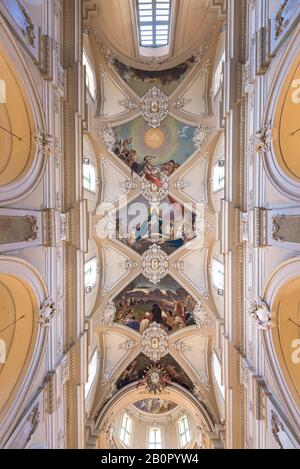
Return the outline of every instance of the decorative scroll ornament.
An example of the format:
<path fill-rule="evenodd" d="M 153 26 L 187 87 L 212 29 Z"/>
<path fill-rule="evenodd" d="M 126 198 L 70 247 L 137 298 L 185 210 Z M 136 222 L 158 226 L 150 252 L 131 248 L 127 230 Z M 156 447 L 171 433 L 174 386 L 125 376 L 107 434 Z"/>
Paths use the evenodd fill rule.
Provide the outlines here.
<path fill-rule="evenodd" d="M 50 155 L 52 150 L 51 148 L 51 144 L 53 140 L 53 137 L 49 135 L 42 131 L 36 135 L 34 139 L 38 149 L 42 154 L 45 157 Z"/>
<path fill-rule="evenodd" d="M 158 246 L 154 243 L 142 256 L 141 266 L 142 268 L 142 274 L 151 282 L 156 285 L 162 279 L 168 274 L 169 270 L 169 263 L 167 254 Z"/>
<path fill-rule="evenodd" d="M 129 98 L 125 98 L 121 100 L 120 99 L 119 104 L 127 110 L 125 111 L 131 111 L 136 110 L 138 106 L 137 103 L 132 100 L 128 99 Z"/>
<path fill-rule="evenodd" d="M 283 234 L 280 233 L 281 230 L 280 221 L 286 218 L 284 215 L 278 215 L 272 219 L 272 236 L 275 241 L 282 242 L 282 243 L 287 241 L 286 240 Z"/>
<path fill-rule="evenodd" d="M 284 445 L 280 438 L 285 431 L 284 427 L 280 421 L 279 420 L 278 416 L 272 411 L 271 412 L 271 420 L 272 434 L 278 444 L 280 448 L 280 449 L 284 449 Z"/>
<path fill-rule="evenodd" d="M 168 354 L 168 336 L 164 329 L 158 324 L 154 322 L 144 331 L 142 335 L 141 342 L 142 351 L 148 358 L 154 362 L 160 361 L 159 360 Z"/>
<path fill-rule="evenodd" d="M 261 153 L 268 151 L 271 151 L 272 138 L 272 129 L 270 121 L 264 128 L 264 129 L 256 134 L 256 147 L 255 145 L 256 152 Z"/>
<path fill-rule="evenodd" d="M 250 305 L 250 314 L 257 324 L 258 328 L 262 330 L 267 330 L 272 327 L 274 326 L 273 320 L 273 313 L 271 312 L 269 307 L 266 302 L 259 297 L 258 297 L 256 301 Z"/>
<path fill-rule="evenodd" d="M 125 350 L 127 352 L 132 350 L 139 344 L 136 342 L 129 338 L 125 342 L 120 344 L 119 346 L 119 350 Z"/>
<path fill-rule="evenodd" d="M 153 86 L 141 99 L 141 110 L 142 116 L 149 125 L 150 127 L 155 128 L 159 127 L 161 123 L 167 116 L 169 112 L 169 102 L 168 97 L 157 88 Z"/>
<path fill-rule="evenodd" d="M 161 172 L 159 168 L 155 168 L 152 174 L 156 179 L 156 182 L 153 182 L 146 179 L 144 175 L 142 178 L 141 185 L 141 193 L 144 198 L 152 204 L 156 205 L 168 195 L 169 187 L 168 181 L 168 177 L 162 172 Z"/>
<path fill-rule="evenodd" d="M 174 342 L 174 348 L 179 352 L 183 352 L 183 353 L 192 351 L 192 348 L 187 344 L 183 341 L 182 340 Z"/>
<path fill-rule="evenodd" d="M 208 375 L 205 373 L 200 373 L 199 377 L 200 379 L 200 381 L 203 387 L 208 391 L 210 388 L 210 384 Z"/>
<path fill-rule="evenodd" d="M 115 63 L 116 58 L 112 52 L 105 46 L 102 43 L 101 48 L 101 52 L 105 58 L 107 63 L 110 67 L 113 67 Z M 98 40 L 100 39 L 96 38 L 96 42 L 100 41 Z M 96 32 L 94 31 L 93 31 L 94 33 Z"/>
<path fill-rule="evenodd" d="M 125 261 L 125 270 L 127 271 L 131 271 L 137 268 L 138 266 L 137 262 L 134 261 L 130 259 L 129 259 Z"/>
<path fill-rule="evenodd" d="M 275 17 L 275 39 L 277 40 L 283 32 L 288 26 L 290 21 L 288 17 L 286 19 L 285 10 L 289 2 L 289 0 L 285 0 L 278 11 Z"/>
<path fill-rule="evenodd" d="M 214 224 L 210 223 L 208 220 L 198 216 L 196 220 L 196 236 L 198 237 L 210 232 L 214 230 L 215 228 Z"/>
<path fill-rule="evenodd" d="M 99 138 L 111 152 L 112 152 L 116 142 L 116 140 L 115 133 L 110 123 L 107 125 L 98 127 L 97 132 L 98 130 L 98 136 Z"/>
<path fill-rule="evenodd" d="M 195 134 L 193 140 L 194 145 L 197 150 L 200 151 L 204 145 L 206 145 L 213 131 L 213 128 L 207 125 L 198 124 L 197 129 L 196 127 Z"/>
<path fill-rule="evenodd" d="M 103 309 L 95 320 L 95 325 L 104 325 L 111 326 L 113 323 L 117 309 L 113 301 L 111 300 L 110 300 Z"/>
<path fill-rule="evenodd" d="M 28 234 L 26 238 L 26 241 L 33 241 L 37 239 L 38 237 L 39 228 L 38 225 L 38 221 L 36 217 L 31 216 L 27 216 L 26 215 L 25 220 L 28 230 Z"/>
<path fill-rule="evenodd" d="M 204 308 L 202 302 L 198 300 L 193 312 L 194 318 L 199 329 L 207 328 L 211 326 L 211 320 L 210 320 L 207 312 Z"/>
<path fill-rule="evenodd" d="M 147 392 L 155 394 L 163 392 L 166 387 L 171 383 L 171 379 L 166 370 L 164 370 L 160 365 L 152 365 L 146 369 L 143 377 L 140 381 L 138 387 L 146 385 Z"/>
<path fill-rule="evenodd" d="M 191 103 L 192 101 L 192 99 L 183 97 L 179 97 L 179 98 L 175 100 L 172 104 L 172 107 L 177 110 L 179 110 L 183 108 L 187 105 Z"/>
<path fill-rule="evenodd" d="M 54 301 L 49 297 L 44 300 L 44 301 L 40 307 L 39 314 L 39 323 L 42 328 L 50 327 L 53 321 L 55 315 L 57 311 Z"/>
<path fill-rule="evenodd" d="M 201 62 L 205 52 L 206 51 L 208 47 L 208 43 L 206 42 L 198 49 L 193 53 L 193 58 L 196 64 L 199 64 Z"/>
<path fill-rule="evenodd" d="M 35 47 L 35 40 L 36 38 L 34 28 L 34 24 L 31 18 L 25 8 L 21 3 L 19 0 L 18 1 L 18 3 L 26 23 L 25 27 L 21 27 L 21 30 L 25 38 L 27 43 L 32 47 Z"/>
<path fill-rule="evenodd" d="M 98 222 L 97 227 L 97 233 L 100 239 L 109 239 L 111 240 L 116 239 L 116 218 L 115 213 L 111 212 L 109 212 L 102 220 Z"/>

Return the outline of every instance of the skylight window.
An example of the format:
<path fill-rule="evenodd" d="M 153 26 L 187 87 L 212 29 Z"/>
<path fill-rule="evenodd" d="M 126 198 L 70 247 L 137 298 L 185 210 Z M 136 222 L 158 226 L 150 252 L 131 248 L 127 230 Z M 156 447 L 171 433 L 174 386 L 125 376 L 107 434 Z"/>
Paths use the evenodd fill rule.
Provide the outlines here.
<path fill-rule="evenodd" d="M 150 47 L 154 48 L 166 46 L 169 44 L 170 34 L 171 0 L 137 0 L 137 9 L 139 33 L 139 38 L 140 46 L 145 47 Z"/>

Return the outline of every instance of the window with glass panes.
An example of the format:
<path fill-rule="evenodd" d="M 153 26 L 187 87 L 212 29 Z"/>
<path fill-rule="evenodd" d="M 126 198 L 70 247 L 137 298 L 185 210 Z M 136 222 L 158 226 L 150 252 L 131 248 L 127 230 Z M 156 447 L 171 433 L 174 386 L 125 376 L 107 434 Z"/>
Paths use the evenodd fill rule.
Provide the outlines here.
<path fill-rule="evenodd" d="M 91 289 L 96 285 L 97 279 L 97 259 L 95 258 L 85 263 L 84 272 L 85 274 L 84 278 L 85 286 L 86 289 Z"/>
<path fill-rule="evenodd" d="M 212 263 L 212 275 L 214 287 L 219 290 L 224 290 L 225 283 L 224 276 L 224 264 L 218 260 L 214 259 Z"/>
<path fill-rule="evenodd" d="M 124 413 L 121 426 L 120 433 L 120 439 L 123 444 L 127 447 L 131 446 L 130 445 L 132 432 L 132 420 L 127 413 Z"/>
<path fill-rule="evenodd" d="M 96 192 L 96 171 L 95 166 L 90 162 L 91 161 L 87 158 L 84 159 L 83 170 L 83 185 L 85 189 L 90 191 L 92 192 Z"/>
<path fill-rule="evenodd" d="M 186 447 L 190 442 L 191 441 L 191 437 L 188 419 L 186 415 L 184 415 L 179 421 L 178 423 L 178 427 L 180 440 L 180 444 L 182 448 Z"/>
<path fill-rule="evenodd" d="M 171 5 L 172 0 L 137 0 L 137 11 L 139 34 L 139 42 L 141 47 L 150 47 L 154 48 L 166 46 L 169 44 L 170 36 L 170 27 Z"/>
<path fill-rule="evenodd" d="M 162 449 L 162 432 L 160 428 L 151 428 L 149 431 L 148 445 L 148 449 Z"/>

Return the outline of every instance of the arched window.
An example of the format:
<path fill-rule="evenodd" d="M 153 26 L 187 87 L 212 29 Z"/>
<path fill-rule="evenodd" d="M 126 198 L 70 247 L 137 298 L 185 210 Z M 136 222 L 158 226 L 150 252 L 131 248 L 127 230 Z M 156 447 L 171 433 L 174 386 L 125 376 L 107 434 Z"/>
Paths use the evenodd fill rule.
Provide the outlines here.
<path fill-rule="evenodd" d="M 96 192 L 96 169 L 95 167 L 88 158 L 84 158 L 83 171 L 83 183 L 84 189 L 94 193 Z"/>
<path fill-rule="evenodd" d="M 212 263 L 212 274 L 213 286 L 218 290 L 218 294 L 223 295 L 224 291 L 225 284 L 224 277 L 224 264 L 215 258 Z"/>
<path fill-rule="evenodd" d="M 149 431 L 148 445 L 148 449 L 161 449 L 163 448 L 162 443 L 162 431 L 160 428 L 156 427 L 155 428 L 151 428 Z"/>
<path fill-rule="evenodd" d="M 224 189 L 225 181 L 225 162 L 222 158 L 214 165 L 213 170 L 213 192 L 215 193 L 223 189 Z"/>
<path fill-rule="evenodd" d="M 181 448 L 185 448 L 191 441 L 191 434 L 188 420 L 187 415 L 185 415 L 179 420 L 178 424 L 178 428 Z"/>
<path fill-rule="evenodd" d="M 120 441 L 125 445 L 123 446 L 129 447 L 131 442 L 132 435 L 133 423 L 131 417 L 126 413 L 124 413 L 120 430 Z"/>
<path fill-rule="evenodd" d="M 85 263 L 85 277 L 84 277 L 86 292 L 90 292 L 97 282 L 97 260 L 98 259 L 94 258 L 93 259 Z"/>
<path fill-rule="evenodd" d="M 225 388 L 223 384 L 222 383 L 222 372 L 221 363 L 216 353 L 217 352 L 213 352 L 212 365 L 213 369 L 213 373 L 220 392 L 223 398 L 224 400 L 225 398 Z"/>
<path fill-rule="evenodd" d="M 97 373 L 98 355 L 98 350 L 96 350 L 93 354 L 89 362 L 88 367 L 88 380 L 85 386 L 85 397 L 86 399 L 90 391 L 94 381 Z"/>
<path fill-rule="evenodd" d="M 93 99 L 97 98 L 96 97 L 96 82 L 94 73 L 92 67 L 85 51 L 84 49 L 83 54 L 83 65 L 85 66 L 86 74 L 86 86 L 88 89 Z"/>

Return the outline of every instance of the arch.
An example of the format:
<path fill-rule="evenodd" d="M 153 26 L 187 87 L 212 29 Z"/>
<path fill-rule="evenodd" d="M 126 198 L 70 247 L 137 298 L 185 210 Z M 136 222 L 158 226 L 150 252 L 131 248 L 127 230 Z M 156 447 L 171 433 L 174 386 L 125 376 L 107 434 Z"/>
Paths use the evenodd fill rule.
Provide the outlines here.
<path fill-rule="evenodd" d="M 48 296 L 47 288 L 39 273 L 26 261 L 12 257 L 0 256 L 0 303 L 7 315 L 7 324 L 1 324 L 1 330 L 5 329 L 3 338 L 7 344 L 7 355 L 5 364 L 0 365 L 0 384 L 1 388 L 0 409 L 0 419 L 2 426 L 0 436 L 0 446 L 2 446 L 2 439 L 9 439 L 10 433 L 25 407 L 30 395 L 32 385 L 40 367 L 46 343 L 47 329 L 38 326 L 38 315 L 40 307 Z M 24 315 L 26 316 L 14 324 L 12 323 Z M 5 319 L 5 315 L 0 316 Z"/>
<path fill-rule="evenodd" d="M 280 131 L 278 127 L 282 118 L 282 107 L 286 99 L 291 83 L 291 79 L 295 74 L 299 64 L 300 58 L 299 49 L 297 41 L 299 33 L 296 31 L 292 39 L 286 48 L 277 67 L 277 72 L 274 77 L 269 93 L 269 100 L 265 108 L 265 114 L 261 125 L 266 129 L 272 129 L 272 142 L 269 148 L 264 152 L 263 163 L 266 171 L 273 185 L 284 195 L 298 201 L 300 198 L 300 170 L 297 178 L 289 168 L 291 162 L 286 160 L 282 154 L 282 148 L 280 148 Z M 298 92 L 296 87 L 293 92 Z M 294 128 L 290 128 L 291 133 Z M 287 133 L 286 128 L 283 132 Z M 295 125 L 295 121 L 291 123 Z M 299 138 L 297 134 L 295 138 Z"/>
<path fill-rule="evenodd" d="M 300 287 L 300 257 L 296 257 L 286 261 L 277 268 L 271 275 L 264 286 L 263 293 L 263 297 L 265 301 L 269 306 L 275 317 L 275 327 L 263 333 L 263 343 L 266 354 L 266 358 L 276 387 L 281 400 L 288 411 L 290 421 L 293 427 L 299 432 L 300 428 L 299 424 L 300 420 L 300 398 L 299 389 L 297 389 L 297 379 L 299 385 L 300 373 L 299 363 L 296 373 L 298 371 L 297 378 L 294 375 L 296 368 L 291 365 L 292 355 L 295 350 L 291 340 L 290 356 L 290 360 L 287 356 L 288 350 L 287 340 L 291 337 L 291 328 L 293 324 L 289 325 L 289 318 L 295 319 L 294 312 L 289 310 L 292 301 L 299 297 Z M 295 339 L 300 337 L 298 328 L 298 336 L 295 330 Z"/>
<path fill-rule="evenodd" d="M 46 161 L 45 154 L 35 142 L 35 137 L 45 132 L 45 119 L 40 99 L 28 65 L 6 23 L 2 22 L 0 26 L 0 56 L 1 70 L 0 77 L 4 82 L 4 98 L 0 107 L 1 124 L 6 130 L 1 130 L 0 141 L 1 147 L 4 151 L 0 167 L 0 203 L 5 204 L 13 203 L 33 191 L 40 181 L 45 169 Z M 11 136 L 10 132 L 17 136 Z"/>
<path fill-rule="evenodd" d="M 149 392 L 144 388 L 137 389 L 137 382 L 134 382 L 123 388 L 105 404 L 98 416 L 96 417 L 94 427 L 92 431 L 93 435 L 96 433 L 99 439 L 100 447 L 105 447 L 105 433 L 117 415 L 123 410 L 138 400 L 149 398 Z M 216 430 L 215 424 L 205 407 L 191 392 L 177 384 L 172 383 L 164 392 L 160 393 L 159 398 L 171 401 L 183 407 L 192 415 L 200 421 L 207 432 L 208 436 L 218 439 L 218 436 L 215 434 Z"/>

